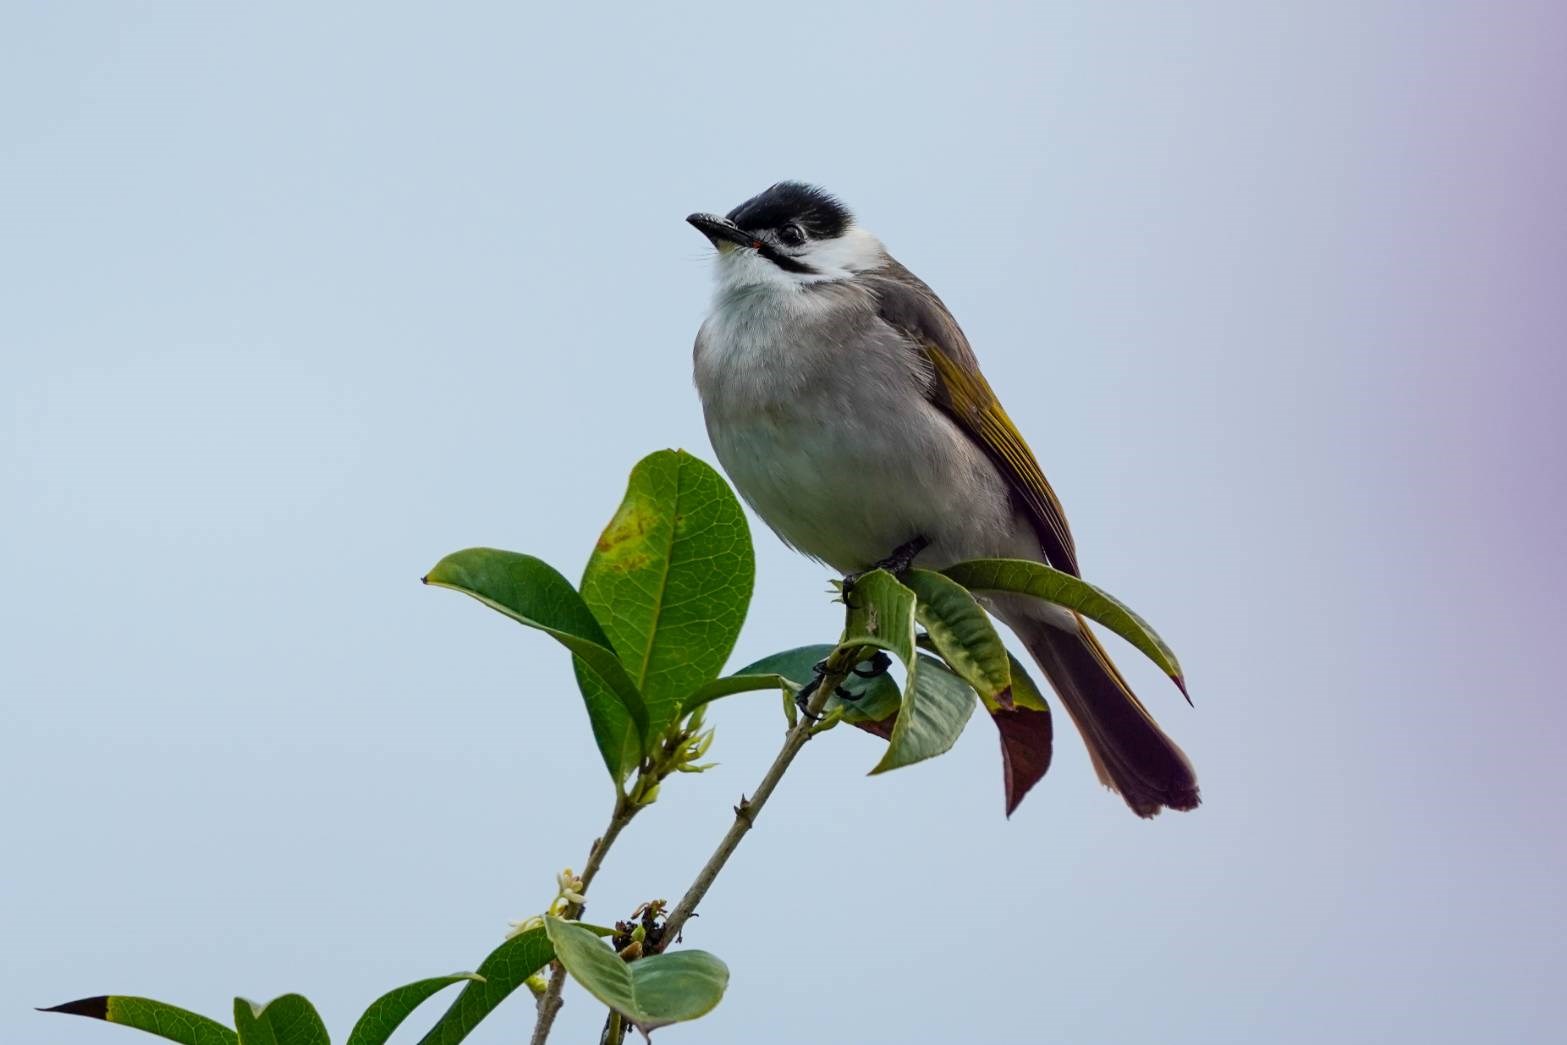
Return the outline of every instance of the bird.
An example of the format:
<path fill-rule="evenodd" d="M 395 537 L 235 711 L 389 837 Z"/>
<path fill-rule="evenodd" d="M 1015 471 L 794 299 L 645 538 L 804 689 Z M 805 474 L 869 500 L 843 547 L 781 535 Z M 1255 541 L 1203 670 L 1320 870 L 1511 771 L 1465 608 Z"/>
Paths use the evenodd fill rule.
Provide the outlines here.
<path fill-rule="evenodd" d="M 1078 553 L 1060 501 L 1023 437 L 1000 404 L 959 324 L 935 291 L 895 258 L 835 195 L 808 183 L 782 180 L 720 216 L 697 212 L 686 219 L 716 248 L 714 298 L 695 340 L 692 367 L 709 437 L 719 462 L 741 496 L 784 543 L 850 577 L 880 565 L 938 569 L 976 557 L 1026 559 L 1078 576 Z M 1021 596 L 987 592 L 981 601 L 1021 639 L 1078 728 L 1100 781 L 1141 817 L 1199 806 L 1199 788 L 1191 762 L 1144 708 L 1085 621 L 1072 610 Z M 1023 796 L 1009 796 L 1009 815 Z"/>

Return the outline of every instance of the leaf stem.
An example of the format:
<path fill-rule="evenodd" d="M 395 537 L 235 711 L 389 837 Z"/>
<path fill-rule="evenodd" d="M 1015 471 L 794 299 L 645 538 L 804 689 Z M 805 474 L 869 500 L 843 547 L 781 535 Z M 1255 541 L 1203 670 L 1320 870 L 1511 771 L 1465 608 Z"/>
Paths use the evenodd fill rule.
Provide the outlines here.
<path fill-rule="evenodd" d="M 735 809 L 735 819 L 728 831 L 665 922 L 663 936 L 654 953 L 662 952 L 677 937 L 743 838 L 753 827 L 756 818 L 792 762 L 813 734 L 814 721 L 833 693 L 847 678 L 851 669 L 862 659 L 863 649 L 839 647 L 828 659 L 823 675 L 808 704 L 806 712 L 788 732 L 783 746 L 751 796 L 743 796 Z"/>
<path fill-rule="evenodd" d="M 594 841 L 580 876 L 582 881 L 582 892 L 586 893 L 615 840 L 642 807 L 629 801 L 624 793 L 618 793 L 610 821 L 603 834 Z M 557 961 L 551 963 L 551 975 L 547 986 L 537 1003 L 538 1018 L 529 1045 L 542 1045 L 547 1039 L 555 1019 L 563 1003 L 561 997 L 567 975 L 563 966 Z M 570 903 L 562 913 L 562 917 L 569 920 L 579 919 L 586 904 Z"/>

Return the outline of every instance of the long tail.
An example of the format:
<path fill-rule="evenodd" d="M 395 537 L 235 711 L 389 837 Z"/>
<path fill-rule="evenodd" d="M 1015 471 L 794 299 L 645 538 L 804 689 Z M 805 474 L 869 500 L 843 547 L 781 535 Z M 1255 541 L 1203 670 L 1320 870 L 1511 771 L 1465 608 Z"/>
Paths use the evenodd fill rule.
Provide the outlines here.
<path fill-rule="evenodd" d="M 1009 621 L 1051 683 L 1085 741 L 1100 781 L 1107 787 L 1119 793 L 1134 812 L 1143 817 L 1155 816 L 1165 807 L 1186 812 L 1199 806 L 1200 798 L 1196 774 L 1183 752 L 1159 727 L 1134 694 L 1082 618 L 1061 612 L 1059 624 L 1030 614 L 1008 614 Z"/>

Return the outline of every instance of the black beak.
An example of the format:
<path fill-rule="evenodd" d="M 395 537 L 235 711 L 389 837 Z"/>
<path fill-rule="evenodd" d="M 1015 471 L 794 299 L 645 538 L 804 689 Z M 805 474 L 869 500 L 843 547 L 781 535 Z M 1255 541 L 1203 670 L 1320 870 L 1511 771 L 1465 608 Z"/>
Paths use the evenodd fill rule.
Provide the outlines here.
<path fill-rule="evenodd" d="M 751 246 L 754 240 L 739 228 L 733 221 L 709 213 L 694 213 L 686 219 L 688 223 L 704 234 L 715 247 L 727 243 L 743 246 Z"/>

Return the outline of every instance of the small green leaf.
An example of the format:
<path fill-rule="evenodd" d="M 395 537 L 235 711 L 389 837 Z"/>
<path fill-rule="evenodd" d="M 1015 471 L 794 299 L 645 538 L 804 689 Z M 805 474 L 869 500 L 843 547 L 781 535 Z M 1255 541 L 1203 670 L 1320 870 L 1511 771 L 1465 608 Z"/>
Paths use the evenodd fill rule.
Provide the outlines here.
<path fill-rule="evenodd" d="M 419 1045 L 457 1045 L 492 1011 L 528 978 L 549 963 L 555 954 L 543 926 L 518 934 L 500 945 L 479 965 L 475 979 L 466 986 L 439 1020 L 420 1040 Z"/>
<path fill-rule="evenodd" d="M 950 749 L 961 734 L 971 715 L 976 701 L 974 691 L 944 664 L 933 657 L 920 654 L 916 671 L 910 673 L 911 682 L 906 684 L 903 702 L 893 726 L 891 741 L 883 757 L 871 771 L 872 775 L 905 766 L 940 755 Z"/>
<path fill-rule="evenodd" d="M 785 691 L 796 684 L 776 673 L 741 673 L 714 679 L 699 687 L 681 703 L 681 717 L 708 703 L 727 696 L 740 693 L 764 690 Z"/>
<path fill-rule="evenodd" d="M 907 667 L 913 664 L 915 641 L 915 594 L 887 571 L 878 569 L 866 573 L 857 580 L 847 598 L 848 609 L 845 630 L 839 646 L 868 645 L 883 649 Z"/>
<path fill-rule="evenodd" d="M 1008 654 L 987 613 L 964 587 L 944 575 L 926 570 L 910 569 L 902 580 L 915 593 L 918 600 L 915 617 L 925 628 L 942 659 L 986 701 L 1006 703 L 1011 685 Z"/>
<path fill-rule="evenodd" d="M 838 710 L 844 720 L 886 740 L 890 735 L 891 723 L 902 701 L 895 680 L 886 673 L 868 679 L 851 674 L 840 687 L 853 699 L 846 699 L 834 694 L 825 707 L 826 711 Z M 797 689 L 809 683 L 814 676 L 814 665 L 826 659 L 836 647 L 826 644 L 799 647 L 770 655 L 740 670 L 736 677 L 778 676 L 786 679 Z"/>
<path fill-rule="evenodd" d="M 711 1011 L 720 1002 L 727 987 L 729 976 L 728 968 L 720 959 L 706 951 L 685 949 L 646 957 L 630 964 L 634 992 L 641 1014 L 631 1019 L 645 1035 L 660 1026 L 697 1019 Z"/>
<path fill-rule="evenodd" d="M 1148 623 L 1117 599 L 1095 586 L 1071 575 L 1036 562 L 1006 559 L 981 559 L 956 564 L 942 571 L 949 577 L 970 590 L 997 591 L 1028 595 L 1071 609 L 1113 631 L 1146 655 L 1185 692 L 1184 676 L 1175 655 Z"/>
<path fill-rule="evenodd" d="M 659 737 L 681 714 L 682 702 L 721 671 L 743 624 L 754 582 L 754 554 L 742 508 L 722 477 L 708 465 L 685 452 L 664 450 L 647 456 L 632 471 L 623 502 L 601 536 L 585 570 L 581 587 L 586 604 L 601 623 L 624 667 L 647 703 L 650 737 Z"/>
<path fill-rule="evenodd" d="M 871 774 L 909 765 L 945 752 L 956 739 L 972 710 L 972 696 L 967 687 L 933 659 L 915 657 L 915 593 L 885 570 L 872 570 L 858 579 L 847 597 L 849 609 L 840 647 L 871 646 L 881 648 L 903 663 L 906 673 L 898 714 L 892 724 L 888 747 Z M 959 717 L 951 699 L 960 691 L 971 704 Z M 921 676 L 927 664 L 939 667 L 942 675 L 922 684 Z M 947 683 L 956 680 L 957 689 Z"/>
<path fill-rule="evenodd" d="M 287 993 L 262 1006 L 242 998 L 235 998 L 234 1012 L 240 1045 L 330 1045 L 327 1030 L 313 1005 L 302 995 Z"/>
<path fill-rule="evenodd" d="M 443 988 L 459 982 L 483 982 L 475 973 L 458 973 L 452 975 L 425 979 L 395 989 L 385 994 L 371 1004 L 357 1022 L 350 1034 L 347 1045 L 383 1045 L 410 1014 L 428 998 Z"/>
<path fill-rule="evenodd" d="M 488 548 L 472 548 L 444 557 L 424 579 L 426 583 L 463 592 L 516 621 L 549 634 L 574 654 L 579 681 L 599 750 L 618 785 L 647 749 L 648 713 L 642 697 L 601 626 L 581 596 L 560 573 L 536 557 Z"/>
<path fill-rule="evenodd" d="M 234 1031 L 216 1021 L 173 1005 L 142 997 L 121 995 L 84 998 L 41 1010 L 89 1017 L 138 1029 L 184 1045 L 237 1045 L 238 1037 Z"/>
<path fill-rule="evenodd" d="M 561 963 L 580 984 L 603 1003 L 624 1015 L 645 1034 L 660 1026 L 699 1018 L 717 1005 L 727 987 L 728 971 L 723 962 L 705 951 L 685 950 L 651 956 L 627 963 L 589 931 L 554 916 L 545 915 L 546 928 Z"/>

